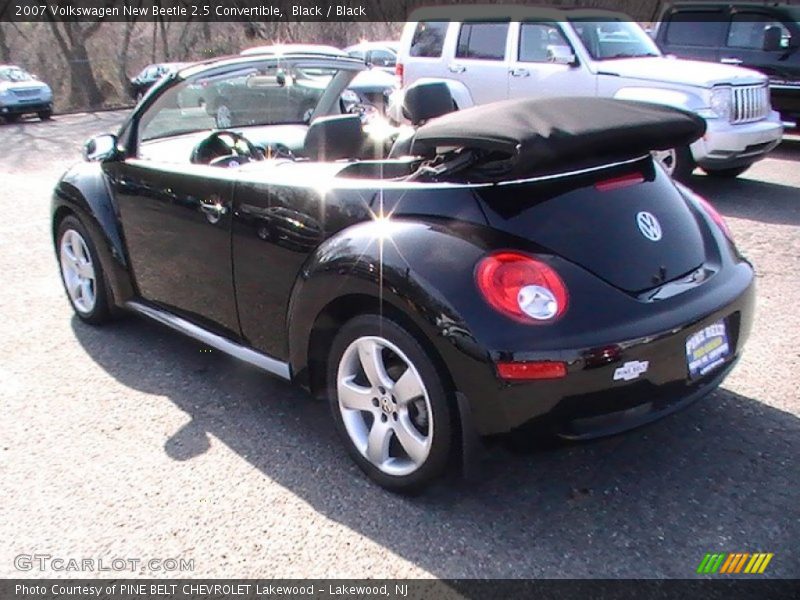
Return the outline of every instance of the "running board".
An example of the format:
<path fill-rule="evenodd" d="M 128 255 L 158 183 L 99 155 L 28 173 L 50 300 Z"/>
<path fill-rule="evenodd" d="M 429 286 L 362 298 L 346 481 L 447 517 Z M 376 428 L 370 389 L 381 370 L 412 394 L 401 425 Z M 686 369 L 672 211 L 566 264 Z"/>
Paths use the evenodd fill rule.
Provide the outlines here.
<path fill-rule="evenodd" d="M 289 364 L 275 359 L 222 337 L 171 313 L 134 301 L 130 301 L 125 304 L 126 308 L 165 325 L 177 331 L 231 356 L 284 379 L 290 382 L 291 376 Z"/>

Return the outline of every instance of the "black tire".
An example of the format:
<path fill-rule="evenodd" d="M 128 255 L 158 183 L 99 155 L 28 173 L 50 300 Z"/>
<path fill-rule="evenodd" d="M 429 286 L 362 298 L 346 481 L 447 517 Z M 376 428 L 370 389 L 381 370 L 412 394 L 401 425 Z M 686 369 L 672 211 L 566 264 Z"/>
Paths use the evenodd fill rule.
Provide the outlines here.
<path fill-rule="evenodd" d="M 673 166 L 663 165 L 672 178 L 682 183 L 686 183 L 690 181 L 691 176 L 696 166 L 691 150 L 687 145 L 679 148 L 674 148 L 674 154 L 673 158 L 674 162 Z"/>
<path fill-rule="evenodd" d="M 21 117 L 19 114 L 7 114 L 3 117 L 7 123 L 15 123 L 19 121 Z"/>
<path fill-rule="evenodd" d="M 56 237 L 56 251 L 61 279 L 68 299 L 75 313 L 82 321 L 94 325 L 101 325 L 114 319 L 103 267 L 97 252 L 94 241 L 87 229 L 75 215 L 68 215 L 59 224 Z M 66 233 L 71 231 L 77 232 L 85 243 L 90 257 L 95 276 L 94 285 L 95 302 L 91 310 L 81 310 L 76 304 L 69 292 L 62 264 L 62 241 Z"/>
<path fill-rule="evenodd" d="M 37 113 L 38 118 L 42 121 L 47 121 L 51 119 L 52 117 L 52 111 L 47 110 L 49 111 L 41 111 Z"/>
<path fill-rule="evenodd" d="M 327 374 L 328 396 L 336 428 L 348 452 L 359 467 L 375 482 L 390 491 L 409 494 L 418 492 L 442 476 L 449 465 L 453 451 L 456 428 L 453 421 L 454 414 L 441 378 L 434 365 L 434 361 L 415 338 L 396 322 L 371 313 L 353 318 L 342 327 L 333 342 L 329 356 Z M 337 385 L 339 367 L 346 352 L 357 340 L 374 336 L 392 343 L 404 354 L 419 376 L 426 392 L 431 414 L 427 422 L 430 445 L 426 458 L 411 473 L 398 475 L 386 473 L 367 458 L 358 448 L 348 432 L 339 403 Z M 404 452 L 398 436 L 395 432 L 400 424 L 396 414 L 384 420 L 392 430 L 390 445 L 395 443 L 395 451 Z M 405 372 L 405 368 L 398 366 L 399 371 L 392 371 L 392 367 L 387 367 L 386 371 L 396 382 Z M 389 360 L 399 357 L 388 350 Z M 375 407 L 375 414 L 380 416 L 383 409 Z M 387 393 L 394 401 L 393 393 Z M 421 397 L 415 402 L 424 402 Z"/>
<path fill-rule="evenodd" d="M 751 165 L 747 165 L 738 167 L 721 169 L 709 169 L 704 167 L 703 170 L 708 176 L 718 178 L 735 178 L 747 171 Z"/>

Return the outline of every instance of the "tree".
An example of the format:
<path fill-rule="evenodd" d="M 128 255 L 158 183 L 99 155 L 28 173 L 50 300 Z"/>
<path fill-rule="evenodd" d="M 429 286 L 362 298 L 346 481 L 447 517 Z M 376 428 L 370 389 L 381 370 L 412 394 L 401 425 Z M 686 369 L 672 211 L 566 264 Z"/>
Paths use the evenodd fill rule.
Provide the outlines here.
<path fill-rule="evenodd" d="M 68 65 L 70 77 L 69 93 L 70 105 L 91 108 L 96 108 L 101 106 L 103 102 L 103 95 L 97 83 L 86 43 L 101 29 L 102 22 L 98 20 L 90 23 L 66 22 L 57 21 L 48 11 L 47 16 L 51 30 Z"/>

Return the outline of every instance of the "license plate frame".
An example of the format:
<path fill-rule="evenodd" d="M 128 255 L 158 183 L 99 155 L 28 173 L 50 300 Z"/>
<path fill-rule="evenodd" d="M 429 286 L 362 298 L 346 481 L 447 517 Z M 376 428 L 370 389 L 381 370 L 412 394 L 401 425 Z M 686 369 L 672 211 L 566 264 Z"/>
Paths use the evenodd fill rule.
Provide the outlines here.
<path fill-rule="evenodd" d="M 727 362 L 732 352 L 726 320 L 721 319 L 694 332 L 686 338 L 685 347 L 685 355 L 689 379 L 697 379 L 706 375 L 717 369 Z"/>

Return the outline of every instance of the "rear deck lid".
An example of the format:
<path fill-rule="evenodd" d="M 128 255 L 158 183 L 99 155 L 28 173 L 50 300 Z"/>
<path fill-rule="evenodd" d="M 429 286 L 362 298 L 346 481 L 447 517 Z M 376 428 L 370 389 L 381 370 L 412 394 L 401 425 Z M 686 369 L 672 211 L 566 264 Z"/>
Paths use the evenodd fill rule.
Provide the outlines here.
<path fill-rule="evenodd" d="M 581 266 L 616 287 L 630 293 L 642 292 L 689 273 L 702 265 L 705 258 L 703 238 L 697 221 L 673 183 L 648 157 L 637 162 L 605 170 L 574 176 L 481 188 L 477 189 L 491 227 L 527 240 Z"/>

